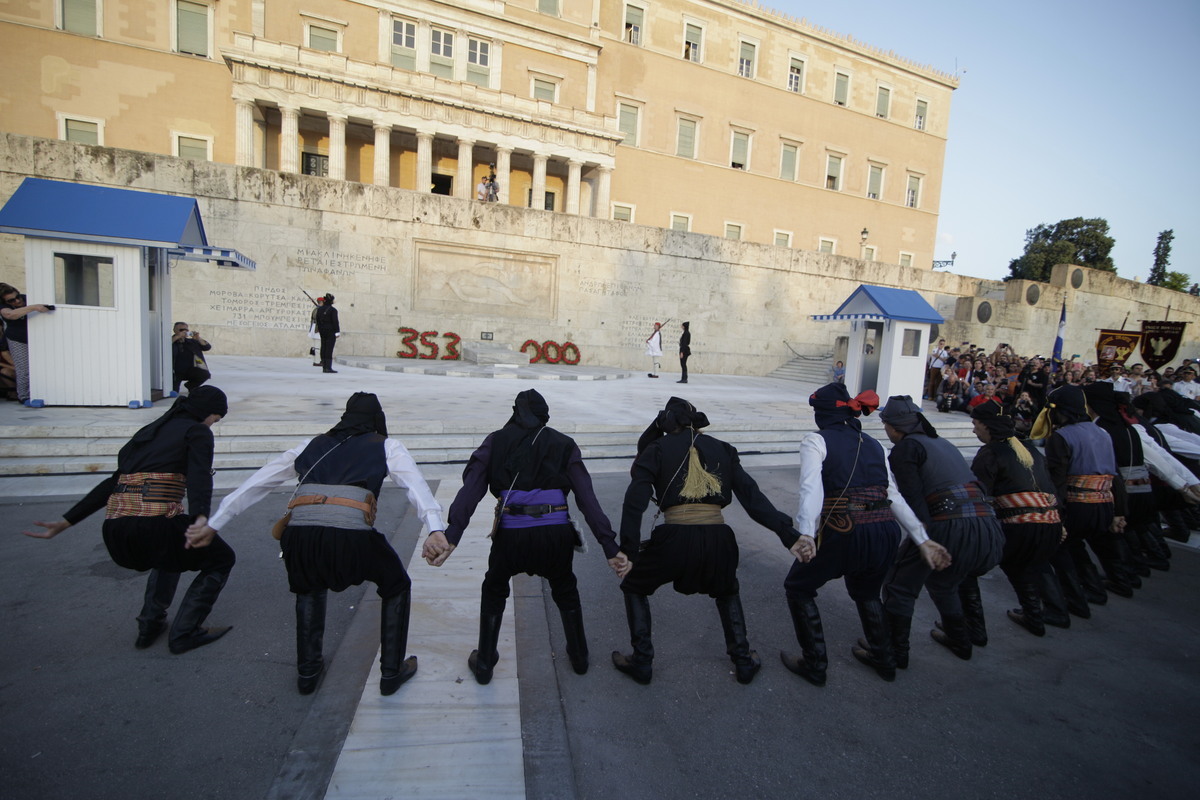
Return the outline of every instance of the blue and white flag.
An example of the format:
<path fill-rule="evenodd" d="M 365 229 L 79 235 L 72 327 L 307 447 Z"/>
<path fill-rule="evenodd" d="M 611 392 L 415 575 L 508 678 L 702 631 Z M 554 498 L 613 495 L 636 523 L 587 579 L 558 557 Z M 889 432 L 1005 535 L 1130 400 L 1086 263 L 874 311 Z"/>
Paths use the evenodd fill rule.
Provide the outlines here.
<path fill-rule="evenodd" d="M 1064 300 L 1059 322 L 1057 336 L 1054 347 L 1052 357 L 1052 372 L 1056 373 L 1060 369 L 1063 362 L 1062 358 L 1066 321 L 1066 306 Z"/>

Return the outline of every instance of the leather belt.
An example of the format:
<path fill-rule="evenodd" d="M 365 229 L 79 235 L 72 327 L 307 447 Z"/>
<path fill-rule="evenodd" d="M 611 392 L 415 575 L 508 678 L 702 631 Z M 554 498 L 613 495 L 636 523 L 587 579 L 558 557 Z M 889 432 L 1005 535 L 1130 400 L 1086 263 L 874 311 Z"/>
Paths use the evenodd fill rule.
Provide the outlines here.
<path fill-rule="evenodd" d="M 565 504 L 561 505 L 544 504 L 536 505 L 521 505 L 514 504 L 502 506 L 502 513 L 538 517 L 551 513 L 567 511 L 569 507 Z"/>
<path fill-rule="evenodd" d="M 367 525 L 373 525 L 376 516 L 377 504 L 374 495 L 368 495 L 371 502 L 364 502 L 342 497 L 322 495 L 305 495 L 295 497 L 287 505 L 288 510 L 301 506 L 316 505 L 337 505 L 357 509 L 362 511 Z"/>

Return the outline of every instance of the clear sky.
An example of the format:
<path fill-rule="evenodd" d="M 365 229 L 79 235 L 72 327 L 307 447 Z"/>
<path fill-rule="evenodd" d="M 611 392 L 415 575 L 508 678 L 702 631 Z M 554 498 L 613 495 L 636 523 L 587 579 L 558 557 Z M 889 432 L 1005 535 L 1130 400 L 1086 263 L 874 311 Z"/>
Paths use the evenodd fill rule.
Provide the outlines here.
<path fill-rule="evenodd" d="M 1026 229 L 1072 217 L 1106 218 L 1116 243 L 1111 255 L 1121 277 L 1146 279 L 1152 262 L 1158 232 L 1174 229 L 1170 268 L 1200 281 L 1200 107 L 1200 3 L 1196 0 L 1146 0 L 1136 3 L 1107 0 L 1016 0 L 986 4 L 972 0 L 842 0 L 836 3 L 810 3 L 799 0 L 759 0 L 763 5 L 961 77 L 953 96 L 935 258 L 946 259 L 957 250 L 956 273 L 994 279 L 1008 275 L 1008 262 L 1023 252 Z"/>

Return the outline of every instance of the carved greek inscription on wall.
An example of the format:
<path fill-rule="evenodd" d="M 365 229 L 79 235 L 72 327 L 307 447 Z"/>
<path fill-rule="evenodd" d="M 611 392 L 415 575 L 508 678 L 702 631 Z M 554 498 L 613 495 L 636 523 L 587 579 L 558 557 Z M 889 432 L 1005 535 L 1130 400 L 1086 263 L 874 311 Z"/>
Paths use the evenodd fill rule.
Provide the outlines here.
<path fill-rule="evenodd" d="M 654 331 L 654 322 L 660 322 L 664 320 L 640 315 L 632 315 L 622 319 L 621 326 L 621 342 L 623 346 L 640 347 L 644 349 L 647 345 L 647 340 Z M 666 328 L 661 331 L 664 345 L 664 352 L 669 352 L 670 345 Z"/>
<path fill-rule="evenodd" d="M 556 318 L 558 257 L 545 254 L 417 240 L 415 244 L 415 260 L 413 300 L 415 310 L 461 315 L 499 316 L 528 320 L 551 320 Z"/>
<path fill-rule="evenodd" d="M 352 276 L 365 273 L 374 274 L 383 274 L 387 272 L 387 258 L 383 256 L 300 247 L 293 249 L 288 255 L 288 267 L 306 273 L 314 273 L 326 276 Z"/>
<path fill-rule="evenodd" d="M 640 284 L 631 281 L 611 280 L 584 278 L 579 281 L 579 289 L 582 293 L 599 296 L 620 297 L 631 297 L 640 296 L 644 290 Z"/>
<path fill-rule="evenodd" d="M 210 309 L 214 314 L 227 315 L 224 324 L 233 327 L 294 330 L 307 330 L 310 322 L 313 305 L 298 289 L 260 285 L 245 289 L 210 288 L 206 294 Z"/>

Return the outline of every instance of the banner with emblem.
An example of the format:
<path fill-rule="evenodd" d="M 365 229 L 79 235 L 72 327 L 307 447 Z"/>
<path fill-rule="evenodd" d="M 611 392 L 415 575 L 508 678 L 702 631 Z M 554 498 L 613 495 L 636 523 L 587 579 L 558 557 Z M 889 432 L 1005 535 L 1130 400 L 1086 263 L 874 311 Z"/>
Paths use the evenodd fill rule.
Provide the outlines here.
<path fill-rule="evenodd" d="M 1158 370 L 1176 359 L 1187 322 L 1153 321 L 1142 321 L 1141 352 L 1144 363 L 1152 370 Z"/>
<path fill-rule="evenodd" d="M 1101 375 L 1105 374 L 1109 367 L 1115 364 L 1123 365 L 1136 348 L 1141 337 L 1141 333 L 1136 331 L 1114 330 L 1101 329 L 1096 343 L 1097 361 Z"/>

